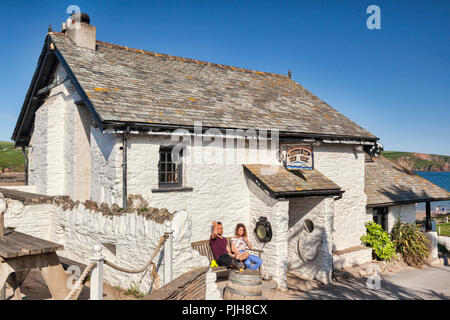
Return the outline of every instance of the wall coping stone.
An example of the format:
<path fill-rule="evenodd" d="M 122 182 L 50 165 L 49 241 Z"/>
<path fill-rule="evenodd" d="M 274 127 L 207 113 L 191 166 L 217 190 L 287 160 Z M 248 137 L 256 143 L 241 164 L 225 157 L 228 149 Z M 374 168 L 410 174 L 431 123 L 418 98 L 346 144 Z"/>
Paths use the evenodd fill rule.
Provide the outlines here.
<path fill-rule="evenodd" d="M 363 246 L 355 246 L 347 248 L 346 249 L 333 252 L 333 254 L 334 256 L 341 255 L 353 252 L 364 250 L 372 250 L 372 248 Z"/>
<path fill-rule="evenodd" d="M 24 205 L 50 204 L 52 204 L 54 199 L 55 199 L 55 196 L 51 196 L 33 193 L 21 191 L 13 189 L 1 188 L 0 186 L 0 191 L 4 196 L 5 198 L 9 198 L 11 199 L 20 201 L 24 203 Z"/>

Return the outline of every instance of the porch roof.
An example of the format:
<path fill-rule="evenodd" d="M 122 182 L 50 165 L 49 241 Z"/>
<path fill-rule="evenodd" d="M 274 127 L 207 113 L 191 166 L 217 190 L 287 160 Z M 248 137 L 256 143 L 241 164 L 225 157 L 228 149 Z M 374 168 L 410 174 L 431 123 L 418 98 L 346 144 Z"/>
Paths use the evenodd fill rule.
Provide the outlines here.
<path fill-rule="evenodd" d="M 280 165 L 252 164 L 243 165 L 245 173 L 257 183 L 261 187 L 268 192 L 271 197 L 276 198 L 302 197 L 309 196 L 324 196 L 341 195 L 344 191 L 336 184 L 316 169 L 309 169 L 290 171 Z"/>
<path fill-rule="evenodd" d="M 367 196 L 367 207 L 377 207 L 390 205 L 433 201 L 450 200 L 450 193 L 440 187 L 416 174 L 412 171 L 398 165 L 380 155 L 378 158 L 373 158 L 367 157 L 365 165 L 365 192 Z"/>

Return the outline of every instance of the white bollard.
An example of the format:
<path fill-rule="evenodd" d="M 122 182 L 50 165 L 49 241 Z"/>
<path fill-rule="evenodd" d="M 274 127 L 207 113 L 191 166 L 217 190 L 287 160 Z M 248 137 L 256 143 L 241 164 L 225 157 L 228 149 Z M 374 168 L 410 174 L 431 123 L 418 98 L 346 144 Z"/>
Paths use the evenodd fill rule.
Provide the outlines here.
<path fill-rule="evenodd" d="M 102 248 L 100 244 L 96 244 L 93 248 L 94 256 L 89 260 L 98 264 L 92 269 L 90 284 L 91 284 L 90 291 L 90 300 L 103 300 L 103 268 L 104 258 L 101 254 Z"/>
<path fill-rule="evenodd" d="M 166 221 L 164 225 L 164 233 L 169 236 L 168 237 L 165 242 L 164 247 L 164 286 L 168 283 L 173 280 L 173 234 L 172 225 L 171 221 Z"/>

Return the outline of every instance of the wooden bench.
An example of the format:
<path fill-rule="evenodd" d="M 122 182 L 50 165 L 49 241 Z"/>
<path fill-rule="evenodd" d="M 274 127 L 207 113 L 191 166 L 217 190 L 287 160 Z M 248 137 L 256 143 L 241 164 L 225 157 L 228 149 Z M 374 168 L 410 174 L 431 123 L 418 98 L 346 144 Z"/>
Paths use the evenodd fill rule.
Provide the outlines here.
<path fill-rule="evenodd" d="M 209 238 L 208 240 L 204 240 L 191 243 L 191 247 L 201 253 L 199 254 L 208 258 L 210 262 L 215 259 L 214 258 L 213 253 L 210 246 L 209 242 Z M 227 278 L 230 271 L 230 270 L 225 267 L 219 266 L 220 267 L 216 267 L 212 268 L 212 271 L 216 273 L 218 279 L 221 278 Z M 246 249 L 250 251 L 254 252 L 260 257 L 263 250 L 255 249 Z M 231 237 L 226 237 L 230 250 L 231 252 Z"/>

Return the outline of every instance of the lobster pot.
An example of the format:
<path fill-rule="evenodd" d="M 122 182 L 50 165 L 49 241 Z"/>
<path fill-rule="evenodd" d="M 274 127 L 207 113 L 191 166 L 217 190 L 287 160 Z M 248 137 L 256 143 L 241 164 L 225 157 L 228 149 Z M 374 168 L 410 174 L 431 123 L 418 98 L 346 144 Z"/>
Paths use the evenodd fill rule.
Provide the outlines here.
<path fill-rule="evenodd" d="M 256 270 L 245 270 L 240 272 L 236 270 L 230 272 L 227 284 L 224 291 L 223 300 L 259 300 L 264 299 L 262 293 L 262 280 L 260 272 Z"/>

